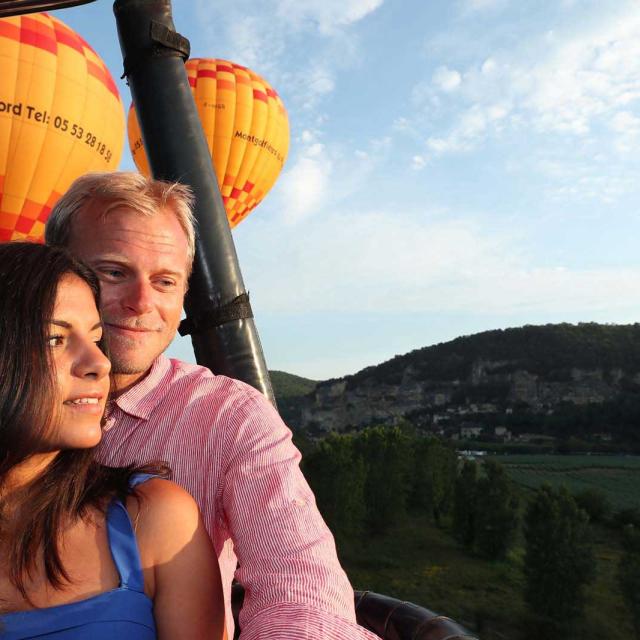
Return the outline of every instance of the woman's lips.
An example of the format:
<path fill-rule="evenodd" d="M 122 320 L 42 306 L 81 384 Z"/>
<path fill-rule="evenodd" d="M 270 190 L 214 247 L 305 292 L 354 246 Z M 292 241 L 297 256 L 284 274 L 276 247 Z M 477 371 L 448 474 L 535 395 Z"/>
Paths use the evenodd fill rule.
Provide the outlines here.
<path fill-rule="evenodd" d="M 81 395 L 67 400 L 63 402 L 65 407 L 76 412 L 92 415 L 101 415 L 104 410 L 104 397 L 101 395 L 99 396 L 87 394 L 88 395 Z"/>

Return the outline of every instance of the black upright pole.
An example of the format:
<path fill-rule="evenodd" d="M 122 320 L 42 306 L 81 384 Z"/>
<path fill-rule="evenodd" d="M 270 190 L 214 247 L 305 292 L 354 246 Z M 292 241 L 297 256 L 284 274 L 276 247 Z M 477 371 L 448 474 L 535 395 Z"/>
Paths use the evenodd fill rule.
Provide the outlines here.
<path fill-rule="evenodd" d="M 189 53 L 189 42 L 174 30 L 170 0 L 115 0 L 114 9 L 126 75 L 131 91 L 152 173 L 155 178 L 181 182 L 192 187 L 196 198 L 195 213 L 198 226 L 196 255 L 185 306 L 187 320 L 183 323 L 181 332 L 191 334 L 197 362 L 209 368 L 215 373 L 227 375 L 244 381 L 258 389 L 275 404 L 266 364 L 243 282 L 226 214 L 184 66 Z"/>

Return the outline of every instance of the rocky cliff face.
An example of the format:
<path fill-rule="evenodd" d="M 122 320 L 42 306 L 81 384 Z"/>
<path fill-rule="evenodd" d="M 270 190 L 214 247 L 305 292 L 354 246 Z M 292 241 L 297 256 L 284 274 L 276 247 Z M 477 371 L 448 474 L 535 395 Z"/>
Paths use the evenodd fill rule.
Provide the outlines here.
<path fill-rule="evenodd" d="M 640 388 L 640 365 L 637 372 L 630 373 L 618 368 L 571 369 L 551 372 L 546 375 L 531 372 L 524 368 L 517 368 L 513 362 L 478 359 L 472 362 L 471 371 L 467 377 L 450 380 L 420 379 L 412 365 L 405 367 L 398 385 L 385 383 L 373 376 L 360 379 L 357 384 L 350 384 L 347 378 L 319 384 L 314 391 L 301 402 L 300 412 L 293 424 L 317 435 L 328 432 L 362 428 L 371 424 L 394 424 L 406 419 L 423 428 L 437 430 L 446 416 L 449 422 L 458 422 L 468 416 L 484 413 L 502 414 L 512 411 L 514 407 L 526 406 L 535 412 L 553 412 L 555 407 L 563 403 L 582 405 L 613 400 L 623 389 Z"/>
<path fill-rule="evenodd" d="M 529 429 L 541 429 L 554 436 L 558 431 L 596 434 L 613 430 L 627 438 L 640 440 L 640 324 L 612 325 L 586 323 L 535 326 L 489 331 L 416 350 L 341 379 L 319 382 L 310 393 L 306 390 L 280 404 L 283 416 L 290 425 L 318 436 L 327 432 L 362 428 L 372 424 L 394 424 L 406 419 L 420 428 L 451 436 L 465 428 L 510 427 L 522 432 Z"/>

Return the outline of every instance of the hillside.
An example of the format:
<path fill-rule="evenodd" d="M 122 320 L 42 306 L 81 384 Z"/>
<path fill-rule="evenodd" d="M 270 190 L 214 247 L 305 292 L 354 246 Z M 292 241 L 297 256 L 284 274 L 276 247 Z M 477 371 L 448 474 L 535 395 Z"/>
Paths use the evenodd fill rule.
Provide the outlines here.
<path fill-rule="evenodd" d="M 276 396 L 279 401 L 287 398 L 303 396 L 309 393 L 315 388 L 317 381 L 312 380 L 299 376 L 281 371 L 274 370 L 269 372 L 272 385 Z"/>
<path fill-rule="evenodd" d="M 400 383 L 409 366 L 413 368 L 415 379 L 453 380 L 469 377 L 476 362 L 481 361 L 502 362 L 502 372 L 511 372 L 521 369 L 544 376 L 567 377 L 570 369 L 619 369 L 628 373 L 640 370 L 640 323 L 629 325 L 606 325 L 591 323 L 574 325 L 566 324 L 528 325 L 518 328 L 488 331 L 419 349 L 366 369 L 345 378 L 349 388 L 354 388 L 368 380 L 376 380 L 388 384 Z"/>
<path fill-rule="evenodd" d="M 309 395 L 316 387 L 317 381 L 312 380 L 299 376 L 285 372 L 274 370 L 270 372 L 270 376 L 279 411 L 284 421 L 289 425 L 294 426 L 298 423 L 300 414 L 305 402 L 305 396 Z"/>
<path fill-rule="evenodd" d="M 419 428 L 449 437 L 494 436 L 498 427 L 503 438 L 531 433 L 562 438 L 577 436 L 606 440 L 640 441 L 640 325 L 606 325 L 586 323 L 533 326 L 484 332 L 416 350 L 348 376 L 299 387 L 301 396 L 287 395 L 287 418 L 291 425 L 317 436 L 327 432 L 362 428 L 373 423 L 394 424 L 406 419 Z"/>

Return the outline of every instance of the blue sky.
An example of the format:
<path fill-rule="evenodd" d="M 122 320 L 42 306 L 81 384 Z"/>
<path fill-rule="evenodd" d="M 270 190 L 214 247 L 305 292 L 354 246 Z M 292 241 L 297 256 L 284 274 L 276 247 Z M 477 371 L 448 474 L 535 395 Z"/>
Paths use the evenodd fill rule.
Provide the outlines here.
<path fill-rule="evenodd" d="M 640 320 L 640 215 L 640 5 L 634 0 L 173 0 L 176 28 L 191 40 L 193 56 L 227 58 L 255 69 L 279 91 L 288 109 L 292 133 L 291 152 L 279 181 L 263 203 L 233 233 L 269 367 L 320 379 L 344 375 L 413 349 L 485 329 L 562 321 L 634 322 Z M 122 71 L 111 1 L 99 0 L 92 5 L 56 12 L 100 53 L 116 78 Z M 176 340 L 170 354 L 193 361 L 189 340 Z M 119 82 L 125 106 L 131 102 L 127 86 Z M 135 168 L 126 150 L 120 168 Z"/>

